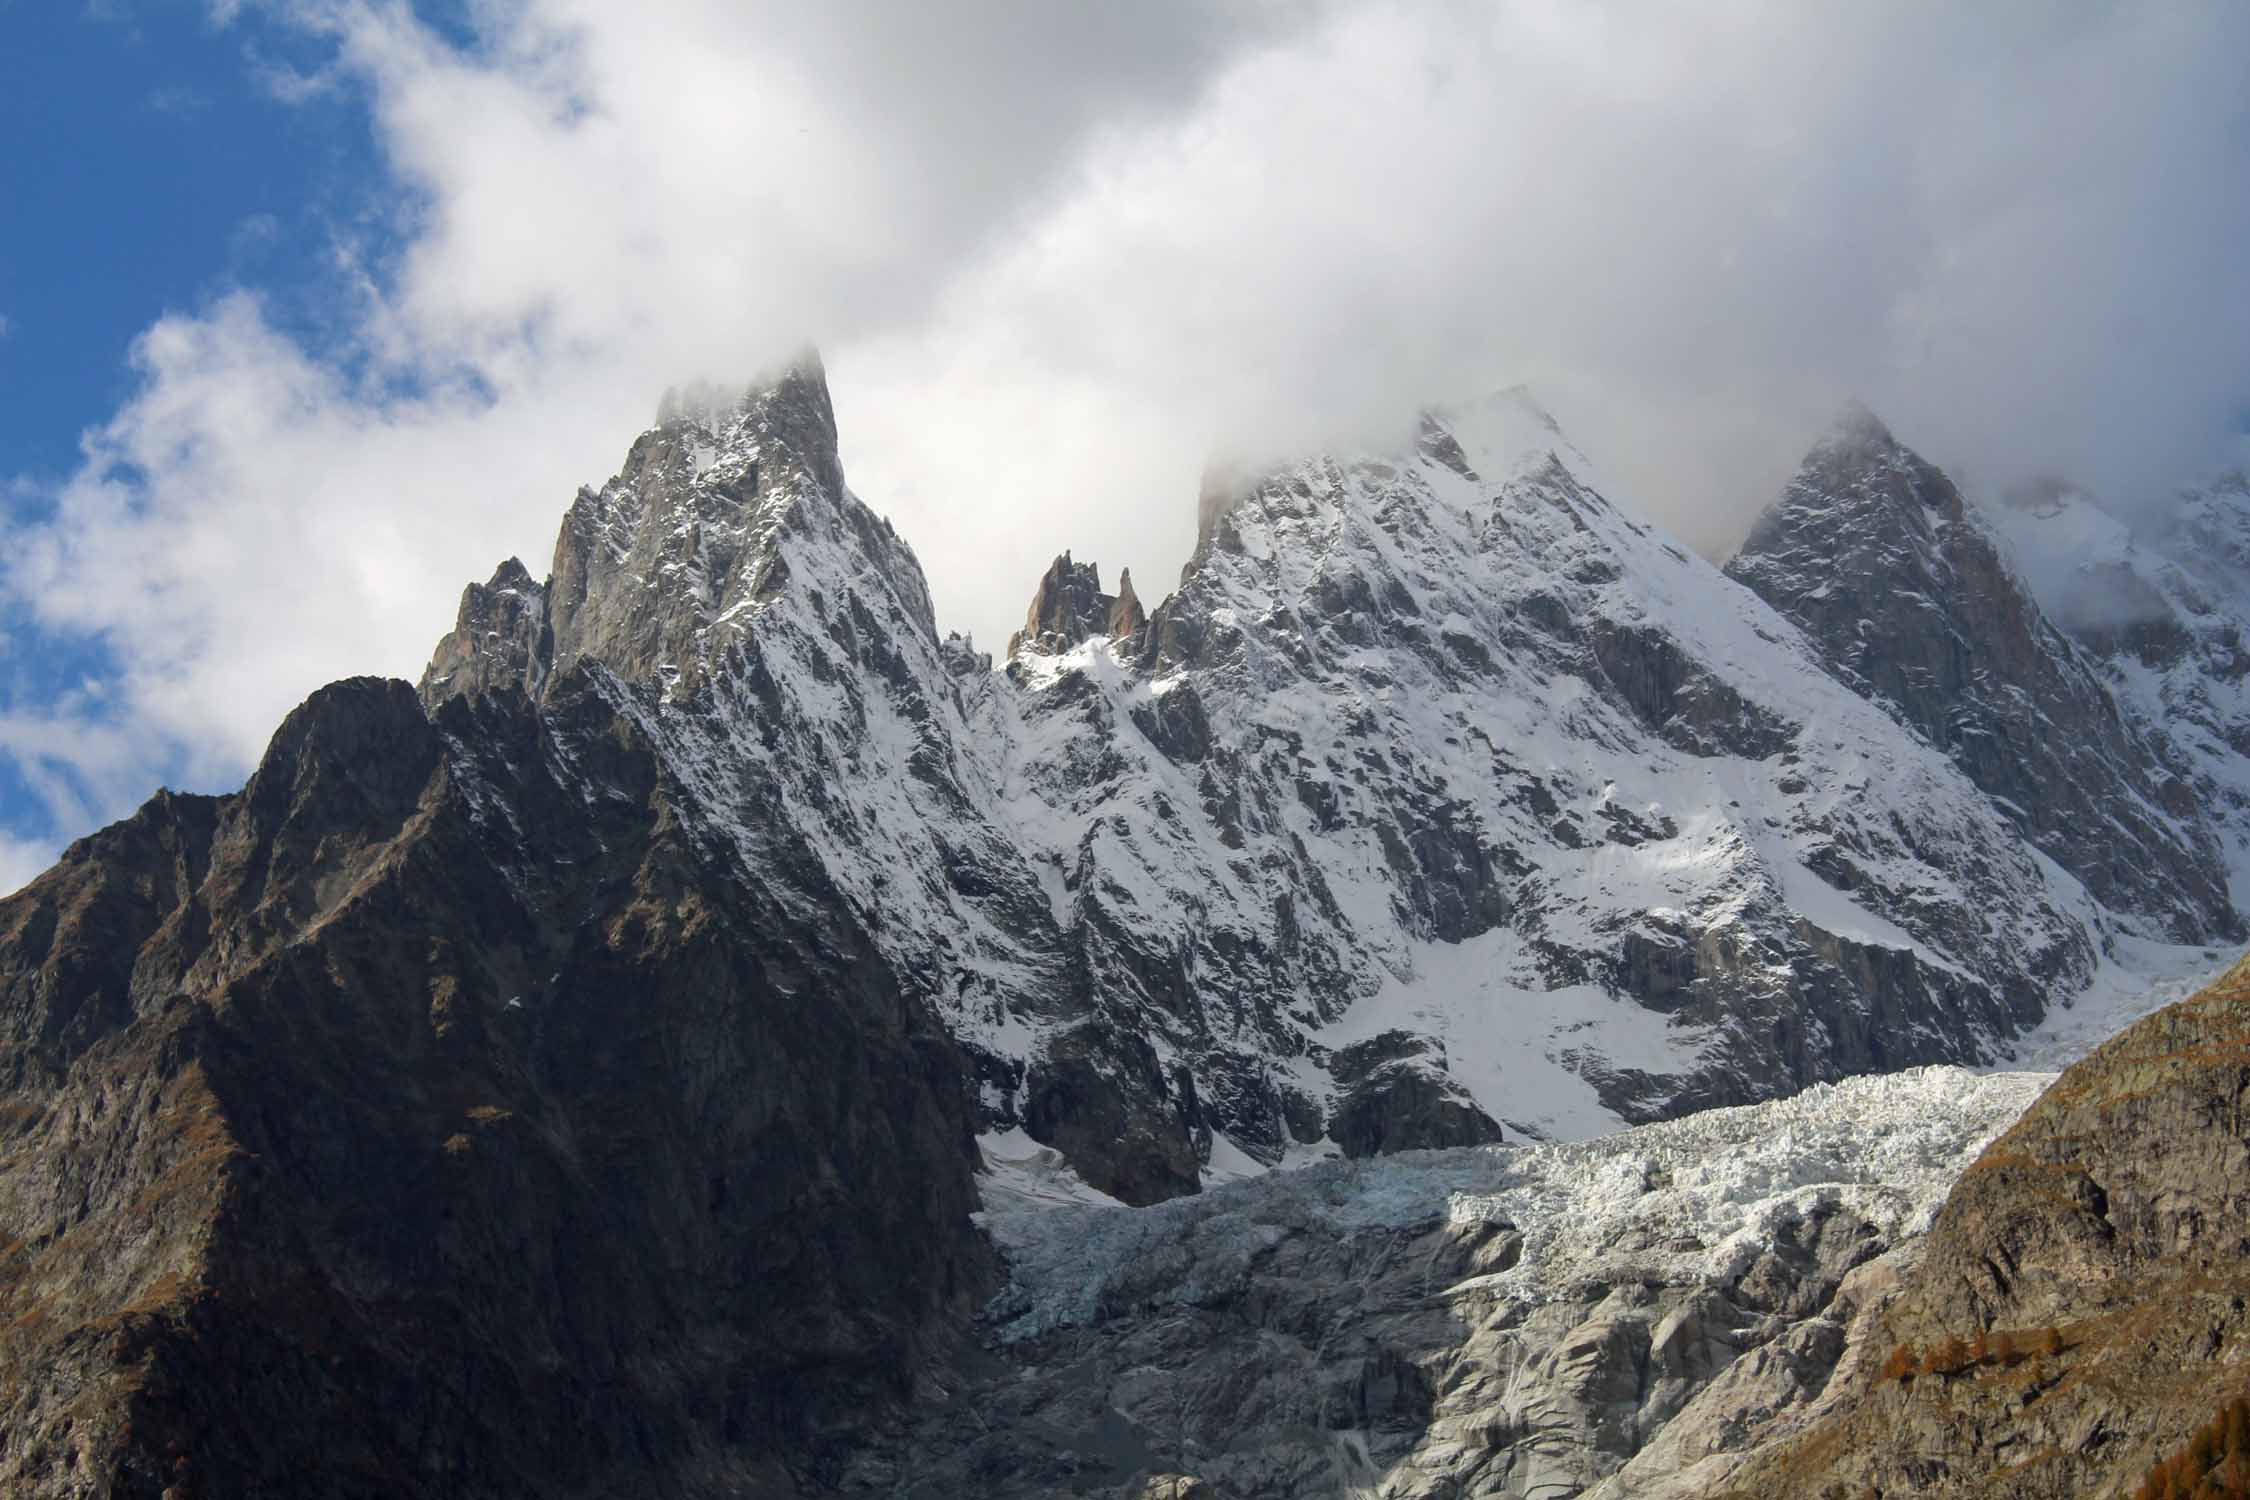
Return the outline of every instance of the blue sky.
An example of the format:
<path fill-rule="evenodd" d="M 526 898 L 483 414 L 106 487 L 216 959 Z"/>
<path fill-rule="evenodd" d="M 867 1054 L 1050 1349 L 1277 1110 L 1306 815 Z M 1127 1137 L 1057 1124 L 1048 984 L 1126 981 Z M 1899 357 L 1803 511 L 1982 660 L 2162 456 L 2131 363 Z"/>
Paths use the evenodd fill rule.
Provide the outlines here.
<path fill-rule="evenodd" d="M 1210 457 L 1276 454 L 1397 425 L 1418 405 L 1528 380 L 1633 507 L 1711 553 L 1726 550 L 1844 398 L 1859 396 L 1976 491 L 2054 471 L 2140 504 L 2226 455 L 2250 396 L 2250 7 L 2233 0 L 2118 7 L 1913 0 L 1856 8 L 1742 0 L 1713 12 L 1651 0 L 1264 0 L 1058 7 L 1049 0 L 477 0 L 0 0 L 0 892 L 163 783 L 215 791 L 239 784 L 281 716 L 320 683 L 360 671 L 414 676 L 467 582 L 514 553 L 539 570 L 574 487 L 609 474 L 669 383 L 742 379 L 812 341 L 826 356 L 852 481 L 917 547 L 944 627 L 1003 640 L 1046 562 L 1066 548 L 1142 579 L 1174 576 L 1191 543 L 1198 477 Z"/>
<path fill-rule="evenodd" d="M 253 13 L 220 28 L 200 6 L 173 1 L 86 6 L 82 0 L 0 0 L 0 243 L 0 315 L 7 318 L 0 373 L 10 394 L 0 418 L 0 473 L 58 476 L 74 465 L 80 429 L 106 419 L 128 393 L 131 342 L 166 310 L 194 308 L 225 283 L 249 280 L 305 295 L 313 319 L 329 291 L 322 265 L 338 222 L 363 222 L 380 203 L 381 163 L 358 100 L 337 84 L 286 103 L 276 90 L 323 67 L 323 50 L 289 29 L 262 24 Z"/>
<path fill-rule="evenodd" d="M 227 286 L 251 280 L 271 290 L 277 315 L 317 329 L 339 293 L 330 255 L 340 223 L 371 229 L 380 222 L 382 169 L 364 109 L 345 84 L 290 89 L 321 70 L 325 50 L 302 34 L 247 14 L 222 27 L 201 6 L 170 1 L 0 0 L 0 344 L 0 464 L 11 525 L 35 524 L 50 505 L 48 491 L 78 465 L 81 432 L 110 418 L 136 384 L 128 359 L 134 341 L 165 312 L 198 308 Z M 16 599 L 1 603 L 0 711 L 47 704 L 114 676 L 117 664 L 96 635 L 39 629 Z M 68 794 L 35 795 L 22 759 L 0 754 L 0 831 L 44 842 L 72 835 Z M 46 761 L 45 776 L 78 782 L 65 757 Z M 111 811 L 80 782 L 76 801 L 90 812 Z"/>

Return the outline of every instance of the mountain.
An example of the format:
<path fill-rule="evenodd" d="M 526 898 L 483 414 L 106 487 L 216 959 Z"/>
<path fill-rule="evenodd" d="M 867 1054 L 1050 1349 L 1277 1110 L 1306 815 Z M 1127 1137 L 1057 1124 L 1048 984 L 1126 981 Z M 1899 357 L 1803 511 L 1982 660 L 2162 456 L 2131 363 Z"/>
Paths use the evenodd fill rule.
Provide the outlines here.
<path fill-rule="evenodd" d="M 2082 795 L 2140 842 L 2129 867 L 2057 871 L 2017 798 L 1977 782 L 1996 763 L 2017 783 L 2049 774 L 2050 745 L 2000 736 L 1991 757 L 1969 756 L 1838 665 L 1827 641 L 1611 504 L 1592 465 L 1522 390 L 1432 413 L 1395 449 L 1324 454 L 1205 487 L 1199 542 L 1178 589 L 1152 610 L 1065 553 L 1040 582 L 1004 671 L 939 627 L 911 549 L 845 485 L 826 380 L 811 358 L 742 395 L 672 400 L 612 481 L 571 504 L 544 583 L 514 560 L 469 590 L 418 689 L 426 711 L 519 698 L 538 716 L 583 677 L 605 682 L 681 791 L 681 818 L 729 857 L 836 904 L 960 1044 L 975 1078 L 979 1126 L 1058 1147 L 1086 1183 L 1132 1203 L 1193 1191 L 1220 1164 L 1591 1133 L 1866 1071 L 1989 1058 L 2094 978 L 2105 946 L 2161 908 L 2174 935 L 2226 933 L 2233 918 L 2194 807 L 2157 815 L 2158 779 L 2083 661 L 2030 654 L 2032 681 L 2110 736 Z M 1864 568 L 1937 600 L 1927 550 L 1869 545 Z M 2012 593 L 2021 629 L 1955 643 L 2012 662 L 2055 634 Z M 1838 519 L 1886 539 L 1896 505 Z"/>
<path fill-rule="evenodd" d="M 2237 903 L 2250 889 L 2250 727 L 2250 478 L 2237 471 L 2185 491 L 2166 505 L 2123 518 L 2091 496 L 2058 483 L 2025 489 L 1988 514 L 2035 582 L 2050 613 L 2100 668 L 2113 694 L 2193 785 L 2221 838 Z"/>
<path fill-rule="evenodd" d="M 1325 1135 L 1348 1152 L 1473 1140 L 1478 1115 L 1524 1133 L 1577 1135 L 1871 1069 L 1985 1057 L 2089 980 L 2112 919 L 2022 838 L 2013 820 L 1941 751 L 1832 674 L 1817 644 L 1757 597 L 1605 500 L 1591 465 L 1521 391 L 1431 415 L 1403 451 L 1318 457 L 1204 494 L 1200 542 L 1179 589 L 1127 637 L 1028 635 L 986 700 L 984 740 L 1007 747 L 1005 796 L 1100 998 L 1193 1079 L 1199 1118 L 1230 1151 L 1288 1161 Z"/>
<path fill-rule="evenodd" d="M 429 707 L 509 687 L 538 701 L 574 662 L 597 662 L 649 696 L 649 727 L 713 827 L 756 863 L 781 836 L 804 851 L 974 1058 L 985 1126 L 1056 1145 L 1093 1186 L 1133 1202 L 1194 1190 L 1216 1153 L 1264 1162 L 1497 1139 L 1505 1128 L 1578 1134 L 1871 1069 L 1984 1057 L 2092 971 L 2100 916 L 1944 758 L 1829 678 L 1801 637 L 1745 590 L 1615 510 L 1590 484 L 1590 466 L 1521 392 L 1427 419 L 1408 453 L 1310 460 L 1204 498 L 1203 536 L 1180 589 L 1152 612 L 1065 554 L 1040 582 L 1005 673 L 938 628 L 912 553 L 842 482 L 826 385 L 810 363 L 730 406 L 688 405 L 634 445 L 621 475 L 572 505 L 546 585 L 512 562 L 469 591 L 420 688 Z"/>
<path fill-rule="evenodd" d="M 2110 909 L 2137 918 L 2150 934 L 2185 943 L 2240 938 L 2220 851 L 2189 781 L 2174 771 L 2137 718 L 2121 711 L 2093 664 L 2044 614 L 2005 559 L 1993 533 L 1943 473 L 1905 447 L 1864 408 L 1852 411 L 1812 452 L 1780 498 L 1766 511 L 1726 570 L 1806 632 L 1838 679 L 1887 708 L 1961 767 L 2038 849 L 2060 863 Z"/>
<path fill-rule="evenodd" d="M 808 858 L 777 835 L 761 865 L 718 836 L 649 724 L 656 702 L 583 659 L 548 676 L 539 712 L 513 688 L 424 709 L 406 684 L 361 678 L 325 688 L 289 717 L 243 791 L 221 799 L 160 794 L 131 819 L 74 844 L 57 866 L 0 907 L 0 1487 L 11 1495 L 120 1497 L 791 1493 L 827 1427 L 904 1392 L 913 1368 L 978 1299 L 991 1263 L 971 1225 L 973 1152 L 966 1063 Z"/>
<path fill-rule="evenodd" d="M 989 660 L 937 632 L 926 583 L 908 547 L 843 484 L 831 401 L 817 363 L 809 360 L 729 405 L 686 404 L 634 444 L 618 477 L 578 496 L 563 524 L 549 582 L 535 585 L 517 563 L 465 593 L 457 628 L 440 643 L 419 691 L 431 709 L 507 690 L 543 707 L 571 664 L 595 665 L 635 691 L 645 729 L 693 797 L 698 822 L 749 868 L 782 865 L 867 930 L 919 1004 L 935 1010 L 969 1049 L 984 1114 L 1064 1145 L 1105 1190 L 1139 1202 L 1196 1188 L 1193 1078 L 1162 1061 L 1143 1031 L 1104 1005 L 1055 894 L 1056 871 L 1023 851 L 1020 812 L 1006 795 L 1011 745 L 993 726 L 1008 719 Z"/>
<path fill-rule="evenodd" d="M 1918 590 L 1909 659 L 1991 658 L 1959 681 L 1977 736 L 1938 730 L 1922 678 L 1843 654 L 1840 619 L 1761 580 L 1788 611 L 1619 510 L 1592 465 L 1523 391 L 1429 412 L 1406 438 L 1215 480 L 1180 587 L 1153 607 L 1063 554 L 1040 582 L 1008 660 L 941 633 L 911 548 L 846 485 L 817 359 L 738 392 L 668 398 L 615 477 L 569 506 L 544 579 L 513 559 L 466 592 L 419 685 L 356 678 L 316 692 L 278 731 L 263 763 L 226 797 L 163 794 L 0 905 L 0 1469 L 15 1493 L 197 1495 L 788 1494 L 882 1481 L 868 1468 L 992 1351 L 966 1323 L 1008 1272 L 970 1216 L 984 1197 L 1154 1203 L 1316 1158 L 1468 1148 L 1411 1189 L 1506 1196 L 1516 1166 L 1615 1175 L 1627 1193 L 1690 1188 L 1716 1153 L 1776 1182 L 1870 1184 L 1879 1173 L 1847 1140 L 1816 1159 L 1749 1149 L 1765 1129 L 1831 1133 L 1864 1104 L 1951 1113 L 1936 1136 L 1880 1125 L 1873 1158 L 1937 1190 L 2008 1096 L 1961 1080 L 1671 1134 L 1641 1187 L 1609 1147 L 1476 1155 L 1495 1141 L 1598 1133 L 1856 1075 L 1999 1058 L 2062 1006 L 2233 929 L 2216 847 L 2172 754 L 2117 706 L 1904 453 L 1920 533 L 1817 449 L 1869 607 Z M 1651 1306 L 1674 1381 L 1606 1281 L 1458 1368 L 1502 1389 L 1534 1345 L 1553 1378 L 1525 1421 L 1559 1457 L 1553 1472 L 1597 1477 L 1647 1445 L 1639 1434 L 1732 1368 L 1714 1350 L 1766 1348 L 1808 1396 L 1835 1349 L 1844 1276 L 1919 1221 L 1878 1192 L 1791 1200 L 1796 1218 L 1689 1212 L 1694 1258 Z M 1394 1444 L 1419 1419 L 1423 1355 L 1356 1341 L 1348 1370 L 1321 1331 L 1339 1287 L 1408 1296 L 1412 1255 L 1467 1278 L 1505 1273 L 1506 1229 L 1323 1217 L 1283 1191 L 1175 1291 L 1177 1256 L 1103 1283 L 1123 1311 L 1251 1288 Z M 1274 1226 L 1304 1224 L 1288 1272 L 1298 1289 L 1242 1280 Z M 2056 824 L 2012 791 L 2053 777 L 2098 825 Z M 1382 1196 L 1409 1179 L 1330 1164 L 1308 1188 Z M 1240 1198 L 1106 1223 L 1196 1224 Z M 1243 1389 L 1300 1423 L 1296 1387 Z"/>

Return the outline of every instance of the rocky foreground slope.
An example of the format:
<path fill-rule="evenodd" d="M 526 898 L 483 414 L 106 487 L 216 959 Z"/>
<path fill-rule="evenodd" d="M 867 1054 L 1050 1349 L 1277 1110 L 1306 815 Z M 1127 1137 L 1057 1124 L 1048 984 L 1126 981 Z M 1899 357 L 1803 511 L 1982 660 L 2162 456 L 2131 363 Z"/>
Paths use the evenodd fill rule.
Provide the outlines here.
<path fill-rule="evenodd" d="M 1864 1495 L 2055 1497 L 2126 1494 L 2250 1388 L 2250 1132 L 2243 1110 L 2250 1083 L 2250 961 L 2195 996 L 2134 1025 L 2073 1067 L 1981 1154 L 1952 1190 L 1900 1294 L 1878 1311 L 1838 1387 L 1788 1440 L 1771 1445 L 1710 1492 L 1745 1497 L 1778 1493 L 1848 1500 Z M 2203 1462 L 2174 1493 L 2193 1496 L 2211 1463 Z"/>
<path fill-rule="evenodd" d="M 969 1225 L 973 1155 L 966 1062 L 809 863 L 780 846 L 759 866 L 712 832 L 643 725 L 650 705 L 602 668 L 561 669 L 536 715 L 519 693 L 450 702 L 432 719 L 405 684 L 359 679 L 324 689 L 288 719 L 245 789 L 227 798 L 159 796 L 0 907 L 0 1492 L 113 1500 L 287 1497 L 790 1494 L 834 1421 L 896 1394 L 985 1285 L 989 1257 Z"/>

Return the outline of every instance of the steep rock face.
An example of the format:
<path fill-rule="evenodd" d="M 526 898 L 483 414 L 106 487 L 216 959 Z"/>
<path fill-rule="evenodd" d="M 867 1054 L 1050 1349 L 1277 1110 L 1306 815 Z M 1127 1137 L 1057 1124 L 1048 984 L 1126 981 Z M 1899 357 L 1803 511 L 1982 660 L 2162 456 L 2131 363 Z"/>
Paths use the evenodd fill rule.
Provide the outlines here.
<path fill-rule="evenodd" d="M 1121 573 L 1118 594 L 1103 594 L 1096 564 L 1075 564 L 1067 551 L 1058 557 L 1041 580 L 1028 610 L 1024 629 L 1011 637 L 1007 654 L 1011 660 L 1028 647 L 1049 651 L 1065 651 L 1094 636 L 1124 637 L 1134 634 L 1145 622 L 1145 613 L 1132 586 L 1129 569 Z"/>
<path fill-rule="evenodd" d="M 730 401 L 686 403 L 634 444 L 623 471 L 599 490 L 583 490 L 562 524 L 549 585 L 549 656 L 526 666 L 523 691 L 579 662 L 598 663 L 652 700 L 646 729 L 700 812 L 750 863 L 789 862 L 864 925 L 915 997 L 939 1010 L 971 1053 L 987 1121 L 1024 1124 L 1070 1151 L 1101 1188 L 1137 1202 L 1193 1190 L 1198 1178 L 1193 1080 L 1161 1060 L 1141 1028 L 1108 1006 L 1063 928 L 1043 875 L 1024 854 L 999 790 L 1011 749 L 985 734 L 980 717 L 997 684 L 989 660 L 937 635 L 926 585 L 909 548 L 843 485 L 830 398 L 817 364 L 806 362 Z M 424 688 L 433 708 L 474 686 L 443 678 L 444 645 Z M 1096 590 L 1073 620 L 1090 627 L 1117 603 Z M 1061 561 L 1057 581 L 1095 578 Z M 450 641 L 474 633 L 466 615 Z"/>
<path fill-rule="evenodd" d="M 997 1208 L 986 1216 L 1011 1278 L 985 1319 L 989 1365 L 921 1406 L 844 1470 L 845 1494 L 1145 1497 L 1153 1484 L 1192 1482 L 1225 1499 L 1637 1496 L 1646 1480 L 1744 1449 L 1819 1399 L 1955 1173 L 2034 1096 L 2048 1074 L 1978 1078 L 1947 1069 L 1817 1089 L 1806 1097 L 1652 1126 L 1586 1145 L 1454 1150 L 1310 1167 L 1152 1208 Z"/>
<path fill-rule="evenodd" d="M 785 865 L 752 865 L 704 819 L 644 727 L 654 704 L 599 668 L 577 667 L 543 682 L 544 711 L 493 681 L 428 718 L 407 685 L 359 679 L 323 690 L 288 719 L 246 788 L 229 798 L 158 797 L 133 818 L 73 846 L 56 868 L 0 906 L 0 1248 L 0 1488 L 25 1497 L 520 1495 L 528 1493 L 790 1494 L 821 1466 L 835 1424 L 900 1395 L 913 1364 L 978 1292 L 985 1260 L 965 1221 L 972 1202 L 967 1080 L 957 1050 L 832 893 Z"/>
<path fill-rule="evenodd" d="M 2235 472 L 2187 492 L 2154 514 L 2128 522 L 2084 494 L 2057 485 L 2026 492 L 1992 512 L 1992 520 L 2027 567 L 2051 615 L 2094 657 L 2122 705 L 2192 781 L 2200 803 L 2222 835 L 2237 906 L 2250 899 L 2250 699 L 2250 480 Z"/>
<path fill-rule="evenodd" d="M 1920 1259 L 1832 1399 L 1805 1431 L 1756 1455 L 1723 1487 L 1727 1493 L 1852 1497 L 1869 1494 L 2048 1497 L 2122 1493 L 2242 1391 L 2244 1361 L 2250 1358 L 2250 1140 L 2242 1110 L 2250 1079 L 2250 961 L 2197 995 L 2134 1025 L 2065 1072 L 2023 1117 L 1985 1151 L 1949 1194 Z M 1999 1331 L 2010 1331 L 2016 1354 L 1904 1379 L 1884 1377 L 1885 1351 L 1903 1343 L 1922 1351 L 1983 1334 L 1989 1352 Z"/>
<path fill-rule="evenodd" d="M 1991 795 L 2033 843 L 2084 882 L 2097 899 L 2177 942 L 2239 937 L 2217 845 L 2188 782 L 2173 771 L 2139 725 L 2122 714 L 2092 666 L 2050 622 L 2004 560 L 1990 532 L 1942 473 L 1902 445 L 1870 413 L 1858 408 L 1837 425 L 1757 525 L 1726 570 L 1806 631 L 1841 680 L 1887 705 Z"/>
<path fill-rule="evenodd" d="M 424 702 L 435 704 L 450 696 L 479 697 L 497 687 L 514 686 L 536 694 L 543 686 L 553 658 L 545 585 L 533 580 L 519 559 L 510 558 L 498 568 L 489 584 L 466 586 L 455 629 L 440 640 L 417 688 Z"/>

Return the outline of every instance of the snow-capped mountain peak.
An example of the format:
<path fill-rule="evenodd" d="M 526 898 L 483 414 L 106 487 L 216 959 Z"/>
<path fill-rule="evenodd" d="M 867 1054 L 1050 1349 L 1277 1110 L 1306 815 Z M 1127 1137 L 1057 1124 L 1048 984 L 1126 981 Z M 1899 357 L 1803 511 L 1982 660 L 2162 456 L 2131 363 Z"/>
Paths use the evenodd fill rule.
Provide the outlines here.
<path fill-rule="evenodd" d="M 2213 822 L 2222 841 L 2233 900 L 2241 908 L 2250 900 L 2250 657 L 2250 480 L 2232 471 L 2190 489 L 2165 504 L 2117 514 L 2087 492 L 2058 484 L 2014 496 L 1988 513 L 2052 615 L 2090 657 L 2127 714 L 2161 750 L 2169 767 L 2193 785 L 2198 805 Z"/>
<path fill-rule="evenodd" d="M 862 917 L 902 989 L 938 1014 L 974 1062 L 986 1128 L 1057 1150 L 1093 1189 L 1137 1202 L 1193 1190 L 1202 1178 L 1314 1157 L 1530 1136 L 1566 1137 L 1908 1063 L 1984 1061 L 2089 977 L 2113 920 L 1944 749 L 1834 671 L 1823 646 L 1749 590 L 1608 502 L 1595 466 L 1521 390 L 1430 411 L 1403 446 L 1312 455 L 1205 485 L 1202 540 L 1177 590 L 1153 608 L 1064 552 L 1039 582 L 1005 671 L 939 634 L 911 550 L 844 485 L 818 369 L 797 369 L 737 403 L 679 400 L 616 477 L 571 507 L 545 588 L 511 575 L 470 593 L 423 686 L 427 699 L 585 679 L 648 727 L 699 836 L 786 902 L 842 902 Z M 1884 465 L 1914 485 L 1923 473 L 1885 434 Z"/>
<path fill-rule="evenodd" d="M 2140 724 L 2124 716 L 2088 660 L 2048 619 L 1987 525 L 1942 472 L 1902 444 L 1864 408 L 1848 411 L 1761 518 L 1726 571 L 1805 631 L 1838 681 L 1885 709 L 1954 761 L 2037 846 L 2145 931 L 2184 942 L 2233 938 L 2242 930 L 2228 899 L 2215 839 L 2193 793 Z"/>

